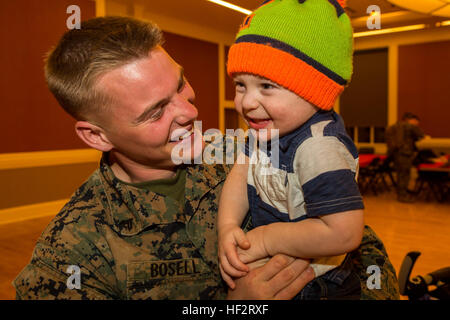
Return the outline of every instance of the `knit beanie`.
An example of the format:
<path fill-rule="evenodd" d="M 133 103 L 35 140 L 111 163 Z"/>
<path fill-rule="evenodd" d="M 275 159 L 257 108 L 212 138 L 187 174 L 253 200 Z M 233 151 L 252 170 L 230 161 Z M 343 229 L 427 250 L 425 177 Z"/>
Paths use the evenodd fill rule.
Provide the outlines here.
<path fill-rule="evenodd" d="M 353 40 L 352 29 L 350 19 L 343 9 L 345 0 L 267 0 L 251 14 L 245 18 L 236 37 L 235 43 L 231 46 L 228 57 L 227 71 L 230 76 L 237 73 L 249 73 L 264 77 L 288 89 L 321 109 L 330 110 L 350 80 L 352 72 Z"/>

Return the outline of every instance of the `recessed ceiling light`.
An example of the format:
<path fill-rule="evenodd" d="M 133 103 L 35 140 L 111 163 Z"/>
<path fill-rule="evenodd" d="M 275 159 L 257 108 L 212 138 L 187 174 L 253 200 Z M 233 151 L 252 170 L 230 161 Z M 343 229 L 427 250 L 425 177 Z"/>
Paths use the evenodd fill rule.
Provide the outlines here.
<path fill-rule="evenodd" d="M 228 2 L 220 0 L 206 0 L 208 1 L 228 8 L 242 13 L 248 15 L 252 13 L 252 11 L 246 9 Z"/>

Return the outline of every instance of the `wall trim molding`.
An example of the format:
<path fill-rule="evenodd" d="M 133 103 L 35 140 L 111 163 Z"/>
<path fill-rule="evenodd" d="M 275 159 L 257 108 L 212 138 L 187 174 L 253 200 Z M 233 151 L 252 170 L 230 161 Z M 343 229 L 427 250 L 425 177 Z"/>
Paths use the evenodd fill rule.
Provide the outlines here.
<path fill-rule="evenodd" d="M 51 216 L 55 216 L 70 199 L 63 199 L 59 200 L 28 205 L 9 208 L 0 210 L 0 225 L 15 223 L 27 220 Z"/>
<path fill-rule="evenodd" d="M 409 45 L 422 43 L 450 41 L 450 27 L 443 27 L 437 28 L 419 30 L 413 31 L 401 32 L 389 34 L 354 39 L 354 47 L 355 51 L 388 47 L 393 45 L 396 46 Z"/>
<path fill-rule="evenodd" d="M 69 150 L 42 151 L 30 152 L 8 153 L 0 154 L 0 170 L 18 169 L 38 167 L 42 167 L 86 163 L 99 162 L 102 154 L 100 151 L 93 149 L 73 149 Z"/>

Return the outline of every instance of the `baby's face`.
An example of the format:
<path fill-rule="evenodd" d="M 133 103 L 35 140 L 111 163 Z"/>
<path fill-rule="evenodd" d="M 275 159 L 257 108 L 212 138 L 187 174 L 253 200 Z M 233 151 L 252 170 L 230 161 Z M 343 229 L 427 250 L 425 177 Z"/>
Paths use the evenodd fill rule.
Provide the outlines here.
<path fill-rule="evenodd" d="M 270 140 L 270 135 L 271 129 L 278 129 L 280 137 L 296 129 L 306 122 L 318 109 L 314 106 L 294 93 L 275 83 L 265 78 L 249 74 L 237 74 L 234 78 L 236 89 L 236 93 L 234 101 L 236 110 L 244 119 L 249 126 L 257 131 L 266 129 L 269 135 L 266 139 Z"/>

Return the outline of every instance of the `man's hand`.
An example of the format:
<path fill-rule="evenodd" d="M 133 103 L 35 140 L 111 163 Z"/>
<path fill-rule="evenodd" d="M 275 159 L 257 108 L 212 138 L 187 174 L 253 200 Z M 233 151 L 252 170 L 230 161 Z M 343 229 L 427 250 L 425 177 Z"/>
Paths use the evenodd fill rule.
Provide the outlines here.
<path fill-rule="evenodd" d="M 235 280 L 236 286 L 234 290 L 229 290 L 227 299 L 232 300 L 288 300 L 293 298 L 309 282 L 314 279 L 314 272 L 309 265 L 309 261 L 300 259 L 295 259 L 288 256 L 279 254 L 275 256 L 263 266 L 252 270 L 245 276 Z"/>

